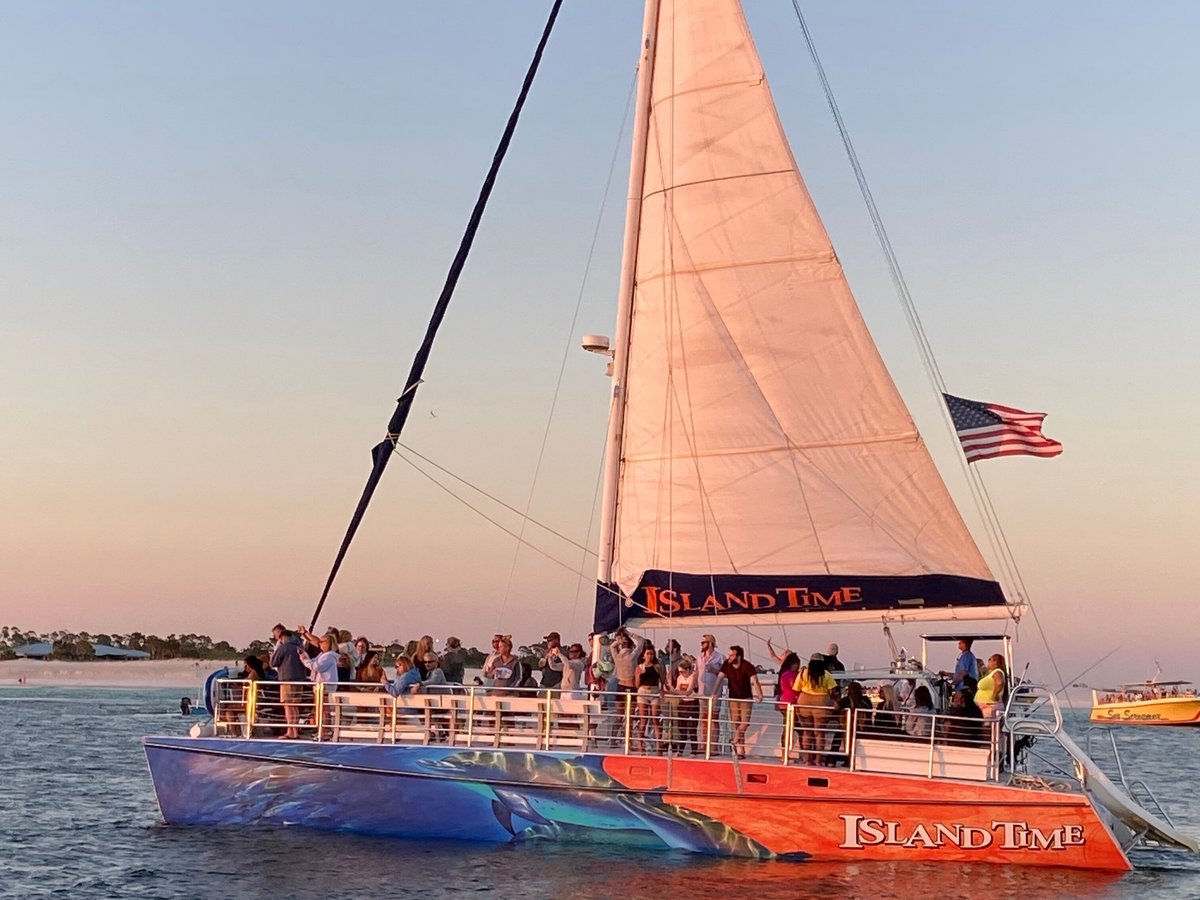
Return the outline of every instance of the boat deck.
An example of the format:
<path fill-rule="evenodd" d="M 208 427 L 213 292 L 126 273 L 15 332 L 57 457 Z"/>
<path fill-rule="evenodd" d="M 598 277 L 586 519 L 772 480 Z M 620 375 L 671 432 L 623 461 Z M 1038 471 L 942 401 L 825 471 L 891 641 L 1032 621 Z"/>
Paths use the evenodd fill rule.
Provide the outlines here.
<path fill-rule="evenodd" d="M 905 712 L 849 711 L 789 706 L 777 710 L 774 700 L 752 703 L 744 741 L 734 747 L 729 700 L 705 697 L 688 702 L 668 695 L 656 701 L 657 710 L 628 693 L 575 695 L 549 689 L 499 693 L 483 687 L 448 686 L 433 692 L 394 697 L 380 687 L 344 684 L 327 691 L 323 685 L 293 685 L 301 699 L 282 702 L 279 682 L 219 681 L 212 734 L 219 737 L 256 738 L 284 737 L 291 726 L 304 738 L 320 742 L 451 746 L 699 758 L 743 758 L 782 765 L 844 766 L 852 770 L 978 781 L 997 781 L 1007 746 L 999 722 Z M 289 726 L 286 711 L 290 705 L 295 722 Z"/>

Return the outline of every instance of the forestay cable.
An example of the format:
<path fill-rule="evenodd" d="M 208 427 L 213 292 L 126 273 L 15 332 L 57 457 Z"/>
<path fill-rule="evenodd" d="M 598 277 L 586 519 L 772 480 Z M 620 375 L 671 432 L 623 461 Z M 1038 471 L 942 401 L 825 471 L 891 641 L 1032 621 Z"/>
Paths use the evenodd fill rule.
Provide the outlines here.
<path fill-rule="evenodd" d="M 857 182 L 907 320 L 916 341 L 924 368 L 936 393 L 943 422 L 951 435 L 955 435 L 954 427 L 942 395 L 948 392 L 941 372 L 873 196 L 798 1 L 791 1 L 829 107 Z M 960 452 L 959 461 L 974 499 L 995 557 L 1020 601 L 1028 606 L 1061 688 L 1066 686 L 1033 603 L 1029 598 L 1024 581 L 981 474 L 967 463 Z"/>
<path fill-rule="evenodd" d="M 344 558 L 404 427 L 436 336 L 471 248 L 501 165 L 505 157 L 521 113 L 563 0 L 555 0 L 534 55 L 471 214 L 459 247 L 450 267 L 444 286 L 435 306 L 424 337 L 412 364 L 405 388 L 397 402 L 397 406 L 388 424 L 385 438 L 372 449 L 373 466 L 338 552 L 313 615 L 310 628 L 314 628 Z"/>

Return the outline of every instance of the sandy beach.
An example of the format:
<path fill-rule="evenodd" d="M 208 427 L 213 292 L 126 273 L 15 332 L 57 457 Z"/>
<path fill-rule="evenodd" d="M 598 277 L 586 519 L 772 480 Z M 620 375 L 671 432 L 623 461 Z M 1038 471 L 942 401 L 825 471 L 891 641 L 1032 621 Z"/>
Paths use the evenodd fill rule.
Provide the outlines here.
<path fill-rule="evenodd" d="M 0 661 L 0 686 L 15 686 L 23 677 L 29 686 L 164 687 L 198 688 L 210 673 L 227 665 L 240 669 L 240 664 L 233 661 L 180 659 L 168 660 L 77 661 L 18 659 Z"/>

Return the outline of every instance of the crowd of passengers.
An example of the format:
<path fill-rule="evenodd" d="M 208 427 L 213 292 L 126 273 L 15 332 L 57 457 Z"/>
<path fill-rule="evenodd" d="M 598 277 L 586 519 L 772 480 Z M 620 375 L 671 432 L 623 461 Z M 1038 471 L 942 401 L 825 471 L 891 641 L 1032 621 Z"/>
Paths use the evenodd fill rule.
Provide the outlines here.
<path fill-rule="evenodd" d="M 564 644 L 558 631 L 544 635 L 545 649 L 534 668 L 515 655 L 512 635 L 496 633 L 476 683 L 493 695 L 519 695 L 524 689 L 553 690 L 573 699 L 600 698 L 610 723 L 600 741 L 620 745 L 625 741 L 625 709 L 629 711 L 631 749 L 637 752 L 712 753 L 730 752 L 743 759 L 753 704 L 764 699 L 757 669 L 737 644 L 721 652 L 713 635 L 702 634 L 696 654 L 685 653 L 677 640 L 671 639 L 661 648 L 623 628 L 600 638 L 600 654 L 594 662 L 582 643 Z M 1004 657 L 997 653 L 984 662 L 973 656 L 971 639 L 962 638 L 954 670 L 936 673 L 952 692 L 939 734 L 933 734 L 935 702 L 929 687 L 911 676 L 880 682 L 876 698 L 868 697 L 861 682 L 834 679 L 833 673 L 846 671 L 835 643 L 804 661 L 792 650 L 777 651 L 769 639 L 766 646 L 778 669 L 773 703 L 786 722 L 792 714 L 792 759 L 814 765 L 834 764 L 844 756 L 842 727 L 848 710 L 862 710 L 854 718 L 862 735 L 930 742 L 934 737 L 951 743 L 976 744 L 986 741 L 986 721 L 998 714 L 1007 698 L 1008 684 Z M 390 679 L 371 641 L 332 627 L 319 636 L 300 625 L 294 632 L 279 624 L 272 629 L 273 643 L 269 661 L 253 655 L 244 658 L 243 679 L 277 681 L 287 726 L 281 737 L 298 738 L 307 681 L 345 689 L 383 689 L 395 697 L 424 692 L 449 692 L 464 684 L 466 652 L 457 637 L 448 637 L 440 655 L 431 636 L 422 636 L 411 655 L 397 655 Z M 788 744 L 786 734 L 781 732 L 781 756 Z"/>
<path fill-rule="evenodd" d="M 1173 686 L 1168 692 L 1165 687 L 1154 687 L 1109 693 L 1103 694 L 1100 699 L 1101 704 L 1108 704 L 1134 702 L 1157 699 L 1162 699 L 1182 697 L 1196 697 L 1196 691 L 1191 689 L 1180 691 L 1178 687 Z"/>

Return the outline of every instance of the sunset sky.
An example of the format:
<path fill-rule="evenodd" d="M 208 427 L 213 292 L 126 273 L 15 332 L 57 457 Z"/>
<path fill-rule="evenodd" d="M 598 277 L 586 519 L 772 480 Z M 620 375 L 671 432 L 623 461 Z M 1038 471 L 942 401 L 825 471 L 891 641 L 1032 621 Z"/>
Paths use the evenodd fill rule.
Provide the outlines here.
<path fill-rule="evenodd" d="M 27 629 L 203 633 L 241 643 L 266 635 L 276 621 L 307 623 L 358 495 L 550 6 L 549 2 L 370 3 L 49 4 L 0 4 L 0 383 L 4 409 L 0 467 L 0 621 Z M 1189 3 L 1004 4 L 821 2 L 802 5 L 949 388 L 959 396 L 1049 412 L 1044 431 L 1067 448 L 1059 459 L 1008 458 L 979 463 L 1063 676 L 1070 678 L 1115 650 L 1085 681 L 1134 680 L 1154 674 L 1200 679 L 1191 644 L 1200 624 L 1193 570 L 1200 527 L 1200 487 L 1190 465 L 1200 429 L 1200 303 L 1200 213 L 1199 8 Z M 612 334 L 629 138 L 625 116 L 637 54 L 640 2 L 567 2 L 421 389 L 403 441 L 444 468 L 571 540 L 527 526 L 526 536 L 556 560 L 543 558 L 394 459 L 321 620 L 379 639 L 454 634 L 481 646 L 496 628 L 531 642 L 552 629 L 581 641 L 590 627 L 598 475 L 609 392 L 601 360 L 578 349 L 580 333 Z M 957 498 L 968 494 L 788 0 L 749 0 L 748 15 L 795 155 L 882 353 Z M 838 640 L 845 662 L 880 663 L 887 653 L 878 626 L 798 627 L 737 637 L 761 663 L 765 636 L 807 652 Z M 1054 678 L 1031 617 L 1021 622 L 1021 657 Z M 512 532 L 519 517 L 453 481 L 454 489 Z M 919 628 L 897 631 L 911 650 Z"/>

